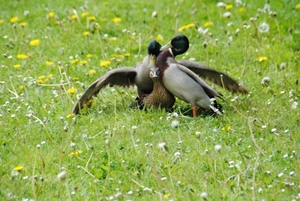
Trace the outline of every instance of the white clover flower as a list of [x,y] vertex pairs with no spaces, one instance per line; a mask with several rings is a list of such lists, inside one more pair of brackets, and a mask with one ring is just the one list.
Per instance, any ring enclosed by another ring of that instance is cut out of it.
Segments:
[[151,18],[156,18],[158,14],[157,11],[153,11],[151,16],[153,17]]
[[63,171],[61,172],[57,175],[57,179],[61,181],[64,181],[66,179],[67,173],[66,171]]
[[173,120],[171,123],[171,127],[175,128],[176,127],[179,125],[179,121],[177,120]]
[[201,192],[200,196],[204,199],[207,199],[208,197],[208,193],[206,192]]
[[236,0],[235,2],[237,6],[240,6],[244,3],[240,0]]
[[200,26],[197,30],[200,34],[204,34],[203,35],[207,33],[209,29],[207,28],[205,29],[201,27]]
[[226,7],[226,3],[222,2],[218,2],[217,5],[217,7],[221,8],[225,8]]
[[298,102],[294,101],[292,104],[292,109],[296,109],[298,106]]
[[222,147],[221,145],[215,145],[214,147],[215,151],[220,151]]
[[224,18],[230,18],[231,16],[231,12],[225,12],[223,15]]
[[282,62],[279,67],[281,69],[285,69],[287,65],[286,62]]
[[265,33],[269,32],[270,27],[269,26],[266,22],[263,22],[259,25],[258,30],[260,33]]
[[164,142],[160,142],[158,145],[159,148],[164,148],[166,145],[166,143]]

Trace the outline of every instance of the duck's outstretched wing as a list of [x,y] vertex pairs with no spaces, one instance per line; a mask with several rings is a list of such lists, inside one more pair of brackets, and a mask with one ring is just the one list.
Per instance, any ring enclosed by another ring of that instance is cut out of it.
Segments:
[[235,80],[229,76],[224,73],[211,68],[205,66],[197,62],[186,60],[179,60],[178,63],[186,67],[204,79],[211,81],[216,84],[227,89],[228,90],[237,93],[237,92],[242,93],[247,95],[248,91],[245,87],[241,85]]
[[135,68],[131,67],[121,67],[123,68],[119,68],[113,69],[109,71],[89,86],[74,106],[73,111],[74,114],[78,114],[80,111],[84,106],[86,104],[94,97],[92,96],[97,96],[101,89],[107,86],[111,87],[115,85],[119,86],[128,87],[135,85],[135,78],[137,73]]

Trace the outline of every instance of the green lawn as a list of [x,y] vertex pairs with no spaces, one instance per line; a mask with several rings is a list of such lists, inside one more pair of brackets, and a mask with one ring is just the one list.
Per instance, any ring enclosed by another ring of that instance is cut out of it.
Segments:
[[[300,1],[271,1],[269,6],[263,1],[244,1],[239,5],[234,1],[226,1],[226,7],[209,0],[190,1],[178,0],[168,4],[161,1],[95,1],[90,0],[58,1],[2,1],[0,11],[1,70],[0,77],[0,129],[1,133],[0,172],[0,200],[291,200],[300,200],[300,114],[299,110],[300,46]],[[177,58],[192,59],[229,74],[249,89],[249,95],[233,94],[215,85],[224,96],[225,101],[218,101],[223,105],[224,115],[217,117],[201,117],[193,118],[185,114],[187,108],[192,109],[189,104],[177,100],[173,113],[160,110],[139,111],[128,107],[136,96],[135,88],[105,88],[84,115],[74,117],[71,113],[77,99],[91,83],[110,69],[125,66],[135,66],[147,53],[146,49],[149,41],[155,39],[164,44],[177,34],[185,34],[190,40],[190,50]]]

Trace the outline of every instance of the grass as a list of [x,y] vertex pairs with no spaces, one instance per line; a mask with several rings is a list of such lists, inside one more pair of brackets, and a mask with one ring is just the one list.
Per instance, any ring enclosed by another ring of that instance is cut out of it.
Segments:
[[[0,194],[1,200],[194,200],[300,200],[299,124],[299,52],[300,46],[299,1],[279,1],[270,3],[271,16],[264,12],[265,1],[245,1],[245,5],[237,6],[235,1],[226,1],[227,8],[217,8],[217,1],[175,1],[168,4],[161,1],[124,1],[106,2],[76,0],[63,2],[54,0],[41,3],[22,0],[3,2],[0,10],[1,56],[0,95],[1,165]],[[190,40],[191,46],[188,52],[178,58],[193,59],[227,73],[236,78],[250,90],[249,96],[233,94],[216,86],[227,102],[221,102],[226,113],[219,117],[201,117],[193,118],[182,114],[184,108],[189,108],[188,104],[178,100],[173,113],[157,110],[144,111],[132,110],[128,106],[136,96],[135,88],[105,88],[85,115],[73,117],[70,113],[77,98],[91,83],[110,69],[123,66],[133,66],[145,56],[148,42],[154,38],[163,44],[179,33],[185,34]],[[261,30],[263,22],[269,24],[269,30]],[[209,31],[202,34],[196,30],[201,27]],[[232,13],[230,18],[222,17],[226,11]],[[157,17],[152,18],[153,11],[157,11]]]

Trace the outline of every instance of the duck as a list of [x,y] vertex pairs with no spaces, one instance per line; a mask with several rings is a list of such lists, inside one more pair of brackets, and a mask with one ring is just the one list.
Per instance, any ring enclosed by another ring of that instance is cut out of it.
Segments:
[[[72,110],[73,114],[79,114],[81,109],[85,106],[89,106],[92,101],[93,97],[96,97],[100,91],[104,88],[108,86],[112,87],[116,85],[117,86],[125,87],[136,86],[138,96],[135,102],[131,105],[136,106],[136,102],[139,102],[138,105],[142,105],[139,103],[144,101],[142,99],[152,92],[153,88],[153,81],[149,75],[151,69],[149,52],[157,56],[161,51],[162,46],[156,41],[154,40],[149,42],[148,49],[148,55],[144,57],[143,61],[139,63],[134,67],[122,67],[110,70],[105,74],[92,83],[84,92],[77,102],[75,104]],[[224,73],[208,67],[197,62],[190,61],[186,60],[181,60],[178,62],[191,70],[203,78],[210,80],[215,83],[233,92],[248,93],[247,89],[239,85],[239,83]],[[189,46],[189,40],[183,40],[183,38],[187,38],[183,35],[181,35],[180,40],[174,40],[174,38],[167,44],[163,47],[173,46],[175,49],[179,49],[178,54],[183,54],[188,50]]]
[[[178,60],[177,63],[188,68],[188,69],[192,71],[202,78],[206,80],[210,81],[228,90],[233,93],[249,94],[247,93],[249,93],[248,89],[243,86],[237,81],[225,73],[212,68],[206,66],[198,62],[189,60]],[[172,48],[176,51],[176,55],[174,55],[174,58],[178,55],[185,53],[188,50],[189,46],[189,42],[188,38],[184,35],[179,35],[177,36],[176,36],[169,42],[160,49],[162,50]]]
[[149,75],[153,82],[153,90],[149,95],[145,95],[145,96],[141,98],[142,106],[146,108],[150,108],[152,107],[158,109],[168,109],[172,108],[176,100],[174,96],[171,92],[166,89],[162,82],[162,78],[160,69],[159,68],[155,66],[156,60],[155,56],[151,56],[150,59],[151,66],[150,73]]
[[150,62],[150,52],[156,57],[160,52],[161,44],[154,40],[151,40],[148,45],[148,55],[144,57],[143,61],[139,63],[134,67],[122,67],[110,70],[90,85],[81,96],[74,106],[72,110],[73,114],[79,114],[81,109],[85,106],[89,106],[92,101],[93,97],[97,96],[101,89],[107,86],[113,87],[114,86],[128,87],[133,86],[137,86],[138,97],[142,97],[145,94],[151,94],[153,87],[153,80],[149,77],[150,67],[151,69]]
[[190,44],[186,36],[181,35],[173,38],[171,43],[171,46],[167,45],[161,48],[162,52],[157,56],[156,66],[160,69],[162,76],[162,82],[165,88],[171,93],[178,98],[193,105],[193,117],[197,117],[197,106],[203,109],[208,110],[213,110],[214,113],[221,115],[221,111],[213,104],[216,103],[216,98],[222,98],[222,95],[212,87],[204,81],[195,73],[191,70],[185,66],[179,63],[175,59],[175,57],[183,52],[186,46]]

